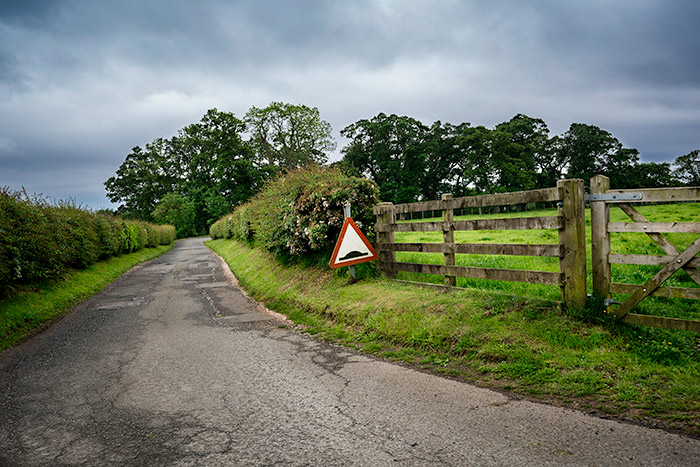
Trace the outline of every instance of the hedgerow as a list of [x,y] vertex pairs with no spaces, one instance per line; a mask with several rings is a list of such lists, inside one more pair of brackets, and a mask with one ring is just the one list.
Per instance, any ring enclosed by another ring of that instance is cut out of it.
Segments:
[[68,202],[52,203],[38,197],[29,197],[23,192],[13,191],[5,187],[0,187],[0,297],[5,296],[17,285],[29,285],[58,278],[69,268],[84,268],[101,259],[154,246],[171,244],[175,238],[175,228],[168,225],[158,225],[90,212]]
[[351,202],[353,219],[371,240],[374,236],[374,217],[372,209],[378,199],[378,188],[375,183],[364,178],[348,176],[338,169],[323,167],[309,167],[285,173],[267,184],[265,188],[249,202],[238,207],[230,214],[224,216],[210,227],[211,238],[233,238],[263,248],[284,259],[306,256],[330,255],[340,232],[344,219],[343,204],[347,201]]

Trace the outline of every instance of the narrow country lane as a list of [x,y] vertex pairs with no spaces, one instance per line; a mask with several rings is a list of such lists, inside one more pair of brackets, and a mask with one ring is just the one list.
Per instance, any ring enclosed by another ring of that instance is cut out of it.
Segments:
[[282,323],[245,297],[229,278],[218,257],[205,247],[201,239],[180,240],[172,251],[130,272],[44,333],[0,355],[0,465],[24,466],[87,465],[397,465],[689,465],[698,465],[700,440],[589,416],[578,412],[529,402],[364,356],[281,327]]

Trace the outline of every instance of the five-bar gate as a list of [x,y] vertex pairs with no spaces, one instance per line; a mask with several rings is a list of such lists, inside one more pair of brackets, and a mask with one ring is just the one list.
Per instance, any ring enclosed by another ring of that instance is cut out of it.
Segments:
[[[700,250],[700,237],[681,253],[663,234],[673,232],[700,233],[700,222],[649,222],[631,203],[648,202],[665,202],[700,201],[700,187],[623,190],[610,190],[608,177],[597,175],[591,179],[591,194],[587,197],[591,204],[592,256],[593,290],[595,295],[605,300],[605,305],[619,319],[627,323],[696,331],[700,332],[700,321],[687,320],[631,313],[632,309],[645,298],[651,295],[662,297],[700,299],[700,288],[663,287],[662,283],[677,271],[682,269],[700,286],[700,259],[696,258]],[[610,232],[639,232],[647,234],[667,255],[632,255],[610,254]],[[613,283],[611,279],[611,264],[659,265],[664,267],[644,284],[631,284]],[[618,206],[634,222],[610,223],[610,205]],[[628,298],[617,307],[613,307],[612,294],[629,294]]]

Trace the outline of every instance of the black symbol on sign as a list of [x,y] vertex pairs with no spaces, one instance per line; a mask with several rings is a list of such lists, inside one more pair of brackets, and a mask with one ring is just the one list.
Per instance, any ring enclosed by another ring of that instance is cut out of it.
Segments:
[[354,250],[348,253],[343,257],[338,259],[337,261],[340,262],[360,257],[368,256],[370,254],[367,252],[362,252]]

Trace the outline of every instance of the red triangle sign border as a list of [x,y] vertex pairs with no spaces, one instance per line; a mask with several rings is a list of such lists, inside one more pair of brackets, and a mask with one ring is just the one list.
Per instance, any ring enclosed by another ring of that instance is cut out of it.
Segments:
[[[352,218],[347,217],[344,222],[340,234],[329,263],[329,267],[332,269],[349,266],[365,262],[376,260],[379,257],[377,253],[366,237],[361,231]],[[347,231],[348,227],[352,228],[370,252],[370,255],[337,263],[337,259],[339,252]]]

